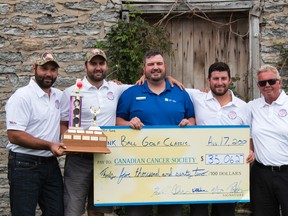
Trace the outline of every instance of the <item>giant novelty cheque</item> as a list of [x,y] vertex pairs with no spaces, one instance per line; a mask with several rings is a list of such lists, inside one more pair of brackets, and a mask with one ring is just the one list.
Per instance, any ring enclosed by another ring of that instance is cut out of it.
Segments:
[[168,204],[206,203],[229,202],[249,202],[250,198],[249,189],[249,166],[246,162],[249,152],[249,126],[194,126],[181,128],[177,127],[156,127],[145,127],[141,130],[134,130],[127,127],[100,127],[108,138],[108,146],[111,152],[110,154],[94,154],[94,205],[99,206],[116,206],[135,205]]

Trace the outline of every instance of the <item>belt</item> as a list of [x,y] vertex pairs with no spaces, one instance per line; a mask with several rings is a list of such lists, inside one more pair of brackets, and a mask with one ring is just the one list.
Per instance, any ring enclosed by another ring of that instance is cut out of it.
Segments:
[[94,154],[92,153],[72,153],[74,154],[70,154],[72,155],[86,159],[91,160],[95,159],[94,158]]
[[44,163],[53,162],[57,161],[57,160],[55,156],[47,157],[31,155],[28,154],[15,152],[9,151],[9,159],[18,158],[27,159],[35,161],[40,163]]
[[254,162],[254,166],[255,165],[258,167],[263,168],[269,170],[271,170],[273,172],[281,172],[288,171],[288,165],[274,166],[267,166],[255,160]]

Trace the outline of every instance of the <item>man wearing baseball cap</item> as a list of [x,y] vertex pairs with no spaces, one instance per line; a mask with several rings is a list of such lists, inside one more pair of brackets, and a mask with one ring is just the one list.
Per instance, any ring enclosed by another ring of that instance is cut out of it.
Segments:
[[57,158],[56,157],[63,155],[64,145],[59,143],[60,129],[60,113],[59,104],[62,94],[61,90],[51,87],[57,78],[59,65],[55,56],[51,53],[44,53],[33,63],[33,70],[35,77],[31,78],[29,84],[17,90],[9,99],[5,107],[6,113],[6,121],[8,140],[7,149],[9,149],[8,172],[8,176],[10,188],[10,202],[11,212],[13,216],[26,216],[35,215],[35,211],[38,203],[43,215],[63,216],[63,184],[62,177]]
[[102,57],[106,62],[107,60],[107,58],[105,52],[103,50],[99,49],[95,48],[97,49],[93,49],[87,52],[86,57],[86,61],[90,62],[91,61],[93,57],[98,56]]
[[[80,90],[80,94],[82,98],[81,127],[86,131],[93,122],[93,117],[90,108],[93,107],[101,110],[97,117],[97,122],[99,126],[115,126],[116,118],[116,109],[119,98],[123,91],[130,87],[130,85],[118,85],[114,82],[105,80],[108,70],[107,57],[104,51],[100,49],[93,49],[86,52],[84,68],[86,72],[86,75],[82,81],[83,86]],[[65,163],[64,176],[64,216],[78,216],[84,214],[86,199],[88,198],[87,210],[89,216],[102,216],[106,213],[112,213],[112,207],[95,207],[93,197],[93,153],[76,153],[72,154],[67,154]],[[64,90],[60,105],[61,113],[61,132],[63,133],[67,130],[69,120],[70,96],[75,88],[76,84]]]
[[57,61],[56,56],[52,53],[51,53],[46,52],[42,54],[35,62],[36,65],[41,65],[41,66],[49,62],[51,62],[59,68],[60,67]]

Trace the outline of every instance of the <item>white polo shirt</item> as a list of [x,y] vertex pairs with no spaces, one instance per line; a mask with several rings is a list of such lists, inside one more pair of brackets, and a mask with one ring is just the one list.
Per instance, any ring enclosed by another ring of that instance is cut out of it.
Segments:
[[247,124],[247,103],[240,99],[235,96],[231,90],[229,90],[232,96],[232,101],[225,105],[221,107],[219,103],[213,96],[211,90],[207,93],[201,91],[196,89],[186,89],[193,103],[195,111],[196,124],[199,125],[242,125]]
[[[115,126],[116,122],[116,110],[118,101],[121,94],[132,85],[118,85],[112,81],[108,81],[108,82],[104,80],[103,84],[98,90],[95,86],[91,85],[85,77],[83,80],[83,86],[80,90],[80,94],[82,98],[81,127],[84,129],[88,129],[93,122],[93,117],[90,111],[90,107],[92,106],[96,107],[100,107],[100,112],[97,116],[97,122],[99,126]],[[75,88],[75,85],[74,85],[64,90],[62,99],[60,103],[61,115],[61,121],[69,121],[70,97],[71,94]]]
[[251,129],[251,134],[253,139],[254,149],[257,161],[265,165],[276,166],[284,165],[288,165],[288,97],[283,90],[277,100],[272,103],[271,105],[266,103],[264,97],[259,98],[252,101],[248,103],[250,115]]
[[[51,93],[49,98],[48,94],[43,91],[32,78],[27,86],[18,89],[9,99],[7,103],[5,108],[6,112],[6,124],[7,130],[17,130],[24,131],[28,133],[37,138],[49,141],[55,142],[59,142],[60,128],[60,111],[59,106],[62,93],[59,89],[51,88]],[[9,142],[7,146],[8,149],[14,152],[30,154],[30,155],[43,156],[47,157],[54,155],[48,150],[43,150],[31,149],[20,146]]]

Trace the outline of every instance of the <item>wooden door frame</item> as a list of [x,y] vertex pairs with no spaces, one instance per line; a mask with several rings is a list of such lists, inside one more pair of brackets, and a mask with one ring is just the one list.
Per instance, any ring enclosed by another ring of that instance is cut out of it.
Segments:
[[257,85],[257,71],[260,66],[260,29],[259,25],[261,12],[261,9],[259,0],[220,0],[222,1],[214,0],[126,0],[122,0],[122,19],[129,21],[129,15],[131,7],[142,12],[144,14],[162,14],[170,12],[171,13],[180,13],[190,11],[194,8],[198,8],[197,9],[207,13],[212,12],[226,12],[249,11],[249,16],[248,18],[249,22],[249,51],[248,84],[248,96],[250,99],[257,98],[260,96]]

